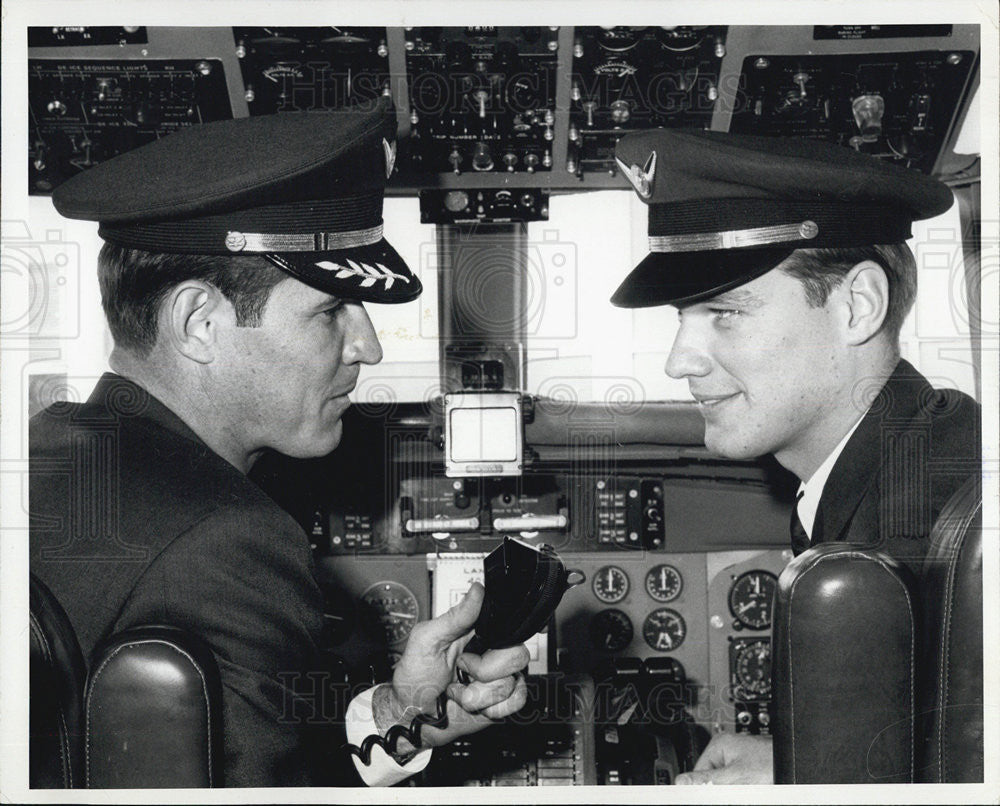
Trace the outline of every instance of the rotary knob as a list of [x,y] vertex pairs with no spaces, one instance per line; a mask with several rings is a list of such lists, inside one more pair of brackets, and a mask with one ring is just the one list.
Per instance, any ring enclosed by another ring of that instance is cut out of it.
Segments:
[[472,159],[472,165],[474,170],[483,172],[492,170],[494,166],[494,162],[490,148],[486,143],[480,141],[475,144]]

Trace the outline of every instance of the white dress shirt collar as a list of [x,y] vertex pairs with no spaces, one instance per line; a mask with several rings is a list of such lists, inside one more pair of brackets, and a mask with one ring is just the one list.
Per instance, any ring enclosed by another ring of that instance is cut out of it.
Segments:
[[800,483],[797,495],[797,511],[800,522],[811,539],[817,511],[825,485],[842,451],[864,417],[863,413],[833,450],[822,463],[808,480]]

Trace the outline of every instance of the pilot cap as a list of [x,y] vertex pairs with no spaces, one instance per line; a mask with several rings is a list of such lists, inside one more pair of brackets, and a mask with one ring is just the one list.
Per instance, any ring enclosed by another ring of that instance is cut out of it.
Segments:
[[396,160],[395,119],[390,99],[386,97],[330,112],[299,112],[228,120],[189,127],[103,163],[61,184],[52,195],[55,207],[64,217],[99,221],[99,235],[110,243],[151,252],[202,255],[260,255],[305,284],[340,297],[386,303],[406,302],[420,295],[422,284],[383,236],[383,188]]
[[842,248],[902,242],[911,237],[911,221],[939,215],[951,206],[954,197],[945,185],[927,176],[832,143],[804,139],[750,136],[706,131],[657,129],[626,135],[615,146],[618,167],[648,207],[649,254],[632,271],[610,299],[615,306],[633,308],[670,304],[683,305],[710,298],[762,276],[800,248]]

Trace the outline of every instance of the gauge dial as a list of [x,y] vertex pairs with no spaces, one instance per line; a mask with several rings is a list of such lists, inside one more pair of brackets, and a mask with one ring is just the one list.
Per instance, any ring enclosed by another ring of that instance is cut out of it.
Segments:
[[654,567],[647,572],[645,579],[645,588],[650,597],[657,601],[664,602],[672,601],[680,595],[683,584],[680,572],[671,565],[662,564]]
[[418,618],[418,604],[415,596],[405,585],[391,581],[383,581],[374,584],[365,591],[361,598],[368,611],[378,625],[384,630],[386,641],[390,645],[400,643],[408,637]]
[[643,625],[643,636],[648,645],[655,650],[663,652],[670,652],[676,650],[683,642],[686,635],[686,625],[682,616],[675,610],[668,608],[660,608],[649,614],[646,618]]
[[609,652],[617,652],[623,650],[631,643],[634,633],[632,622],[623,611],[616,609],[606,609],[596,614],[590,622],[590,635],[593,645],[598,649]]
[[773,597],[776,589],[776,576],[764,570],[751,570],[740,575],[734,582],[729,593],[729,603],[730,611],[740,625],[753,629],[766,629],[771,626]]
[[757,701],[769,699],[771,690],[771,651],[770,640],[765,637],[734,642],[732,663],[734,692],[735,696],[742,701]]
[[592,581],[592,586],[595,596],[601,601],[609,604],[619,602],[625,598],[630,588],[630,581],[626,571],[616,566],[609,565],[603,567],[597,572]]

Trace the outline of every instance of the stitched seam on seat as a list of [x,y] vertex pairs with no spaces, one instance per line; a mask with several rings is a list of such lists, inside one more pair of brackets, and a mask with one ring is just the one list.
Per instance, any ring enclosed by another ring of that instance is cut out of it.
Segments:
[[[915,640],[914,631],[911,627],[910,636],[910,684],[909,688],[910,710],[910,723],[911,739],[909,743],[910,757],[910,778],[913,779],[915,770],[914,745],[914,723],[915,717],[914,689],[915,669]],[[789,592],[788,641],[789,672],[791,672],[791,611],[795,588],[804,577],[822,562],[833,559],[838,559],[855,554],[856,550],[844,549],[837,553],[832,553],[818,558],[795,579]],[[789,673],[789,692],[791,708],[791,733],[793,778],[792,782],[796,783],[795,756],[794,703],[794,681]],[[913,605],[909,591],[895,573],[889,573],[890,578],[897,582],[903,591],[912,626],[913,622]],[[874,558],[883,569],[889,571],[888,565],[882,560]]]
[[[144,639],[134,641],[119,647],[110,655],[104,661],[92,677],[94,685],[107,664],[116,656],[124,650],[145,644],[162,644],[184,656],[191,664],[198,674],[201,680],[203,694],[206,708],[208,737],[207,746],[208,774],[209,786],[213,786],[212,759],[212,715],[206,680],[201,670],[189,653],[185,652],[175,645],[163,639]],[[89,781],[90,761],[90,699],[88,696],[86,711],[86,753],[87,777]]]
[[[939,775],[942,782],[947,781],[947,761],[945,750],[946,723],[949,709],[947,697],[950,661],[949,651],[952,620],[954,590],[958,563],[964,544],[964,539],[953,562],[949,562],[948,571],[945,586],[945,613],[942,623],[937,697],[940,710],[940,728],[937,738],[937,751],[939,767]],[[964,535],[967,531],[970,524],[981,508],[981,504],[963,518],[958,527]]]
[[[64,711],[60,704],[57,710],[58,715],[63,731],[59,736],[59,741],[62,752],[61,759],[62,775],[65,788],[72,788],[72,775],[71,752],[69,740],[69,732]],[[29,612],[29,628],[40,642],[42,647],[45,659],[48,663],[54,665],[53,654],[49,640],[36,617]]]

